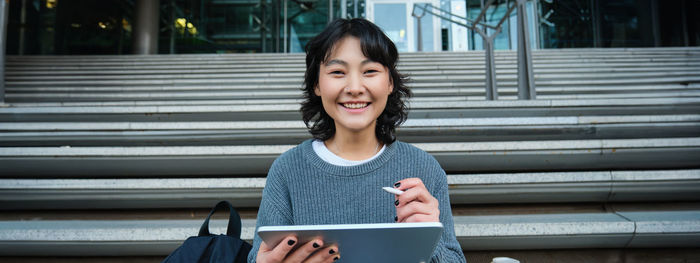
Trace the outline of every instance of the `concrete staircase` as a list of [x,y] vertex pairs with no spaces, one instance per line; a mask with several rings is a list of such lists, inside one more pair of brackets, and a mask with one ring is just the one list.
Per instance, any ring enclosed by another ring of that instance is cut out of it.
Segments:
[[[533,51],[537,101],[517,101],[515,52],[496,52],[500,101],[485,101],[483,53],[402,53],[400,71],[411,76],[414,94],[409,119],[399,130],[398,137],[433,154],[448,173],[456,232],[469,260],[496,253],[525,260],[540,252],[557,261],[585,262],[591,259],[567,259],[572,255],[614,255],[625,259],[637,248],[659,252],[645,258],[651,260],[672,252],[690,258],[699,258],[700,211],[700,48],[658,48],[650,49],[574,49]],[[9,261],[138,260],[145,262],[161,260],[187,237],[196,234],[202,220],[217,200],[228,199],[240,208],[244,221],[243,238],[252,239],[257,209],[269,164],[281,153],[309,137],[298,113],[304,67],[302,54],[245,54],[237,55],[113,56],[28,56],[7,58],[6,82],[7,103],[0,108],[0,256]],[[215,231],[223,232],[223,218],[213,221]]]

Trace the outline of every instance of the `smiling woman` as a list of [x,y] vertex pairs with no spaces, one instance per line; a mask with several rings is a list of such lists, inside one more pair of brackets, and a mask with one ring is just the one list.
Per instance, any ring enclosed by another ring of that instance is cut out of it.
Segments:
[[[365,57],[360,48],[360,40],[355,37],[349,36],[342,39],[333,50],[328,62],[321,65],[318,85],[314,89],[314,95],[321,97],[323,108],[330,118],[334,119],[335,132],[334,136],[325,141],[326,146],[335,154],[345,159],[352,160],[361,160],[366,159],[376,154],[377,147],[362,147],[368,145],[381,145],[374,134],[377,119],[384,110],[389,95],[392,91],[393,87],[386,67]],[[338,146],[348,142],[337,142],[339,138],[355,142],[347,146],[351,147],[372,149],[372,152],[342,151]],[[350,155],[355,152],[360,155]]]
[[[278,157],[269,171],[258,215],[257,226],[422,222],[440,222],[445,228],[431,257],[431,262],[465,262],[464,256],[455,236],[445,173],[434,158],[418,148],[396,140],[395,128],[407,118],[407,109],[404,101],[411,93],[403,82],[407,79],[396,70],[398,55],[396,47],[377,26],[364,19],[341,19],[330,23],[326,29],[307,44],[306,71],[304,86],[305,100],[302,104],[303,119],[314,139],[306,141]],[[256,234],[248,262],[332,262],[341,258],[343,247],[338,244],[325,244],[321,237],[304,243],[292,234],[275,246],[267,244]],[[403,193],[394,195],[386,193],[381,187],[390,185]]]
[[[314,138],[324,141],[330,139],[336,133],[335,120],[326,111],[330,109],[325,106],[318,91],[323,88],[320,82],[328,77],[327,70],[332,69],[330,76],[341,77],[344,83],[338,84],[345,90],[357,92],[358,88],[365,87],[369,84],[374,89],[379,85],[390,88],[384,108],[376,118],[375,135],[382,144],[389,144],[396,140],[394,133],[396,127],[407,119],[407,110],[403,99],[411,96],[411,92],[405,85],[407,78],[399,73],[396,68],[398,53],[396,48],[389,38],[385,36],[381,30],[369,21],[362,19],[337,20],[330,24],[327,29],[309,42],[307,46],[306,69],[304,84],[304,95],[306,100],[302,104],[303,119]],[[386,79],[389,83],[380,84],[374,83],[381,79]],[[343,51],[352,51],[352,55],[339,51],[342,47]],[[327,30],[333,27],[337,30]],[[356,62],[350,66],[349,62]],[[348,76],[351,73],[355,75]]]

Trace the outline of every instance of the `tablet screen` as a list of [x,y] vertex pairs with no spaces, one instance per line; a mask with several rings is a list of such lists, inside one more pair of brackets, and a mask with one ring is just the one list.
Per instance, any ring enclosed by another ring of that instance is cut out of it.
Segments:
[[257,231],[258,235],[270,246],[275,246],[289,234],[296,234],[301,245],[316,237],[320,237],[326,245],[337,244],[341,257],[338,262],[352,263],[357,262],[394,262],[409,263],[428,262],[439,240],[443,226],[438,222],[430,222],[426,223],[398,223],[364,224],[320,225],[272,226],[260,227]]

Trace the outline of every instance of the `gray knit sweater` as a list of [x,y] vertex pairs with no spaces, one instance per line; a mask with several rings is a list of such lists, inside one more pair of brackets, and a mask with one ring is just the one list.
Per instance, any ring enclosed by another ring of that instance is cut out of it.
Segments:
[[[381,190],[382,186],[391,186],[399,180],[412,177],[420,177],[432,195],[439,200],[440,220],[444,227],[442,236],[433,254],[431,262],[465,262],[464,256],[455,235],[445,173],[434,158],[425,152],[411,145],[397,141],[387,147],[385,151],[377,158],[365,164],[345,167],[332,165],[322,160],[312,149],[312,140],[308,140],[278,157],[269,170],[257,219],[257,226],[285,225],[344,224],[375,223],[393,223],[396,212],[393,195]],[[256,233],[254,240],[253,248],[248,257],[248,262],[255,262],[257,251],[262,240]],[[342,255],[342,247],[338,248]]]

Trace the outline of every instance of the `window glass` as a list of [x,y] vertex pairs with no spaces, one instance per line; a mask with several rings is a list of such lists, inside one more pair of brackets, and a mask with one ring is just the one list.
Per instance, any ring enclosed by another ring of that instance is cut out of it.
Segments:
[[395,44],[399,51],[408,51],[408,37],[406,13],[406,4],[402,3],[378,3],[374,5],[374,21]]

